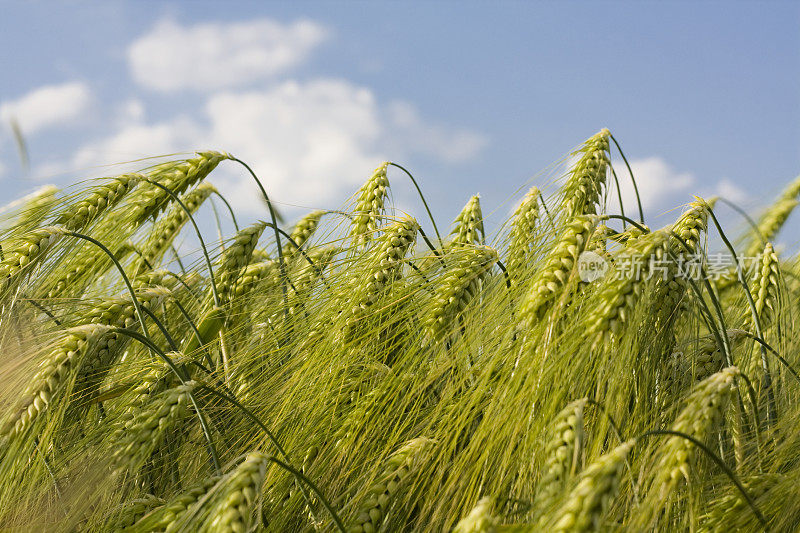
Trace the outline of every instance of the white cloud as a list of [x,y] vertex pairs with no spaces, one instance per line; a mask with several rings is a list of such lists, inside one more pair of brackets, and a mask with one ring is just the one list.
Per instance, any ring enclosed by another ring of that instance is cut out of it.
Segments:
[[446,128],[439,125],[427,123],[419,114],[418,110],[412,105],[406,102],[392,102],[388,107],[388,116],[390,121],[395,127],[393,135],[402,146],[411,147],[418,151],[439,157],[447,162],[453,163],[473,156],[487,145],[487,140],[485,136],[469,131]]
[[54,126],[67,124],[74,121],[84,114],[90,106],[92,99],[91,93],[87,85],[82,82],[71,82],[63,84],[45,86],[34,90],[16,100],[0,103],[0,116],[6,121],[12,118],[16,119],[24,134],[30,135]]
[[[202,112],[152,124],[139,120],[126,124],[109,138],[88,144],[79,150],[71,163],[78,168],[168,153],[211,148],[228,151],[248,162],[263,181],[273,199],[283,203],[311,206],[327,206],[339,202],[363,182],[380,162],[388,158],[402,159],[413,153],[430,155],[446,163],[471,159],[478,153],[485,141],[477,134],[430,123],[421,117],[413,106],[404,103],[405,115],[398,115],[394,107],[382,106],[371,90],[343,80],[320,80],[303,83],[287,81],[265,90],[240,92],[228,91],[215,94],[208,98]],[[214,174],[213,180],[239,210],[262,214],[263,208],[258,191],[245,171],[232,165],[226,165]]]
[[186,27],[168,19],[160,22],[149,32],[132,43],[127,52],[130,69],[134,80],[145,87],[162,91],[173,91],[187,89],[211,91],[238,86],[268,78],[286,71],[303,62],[311,51],[325,39],[327,32],[322,26],[304,19],[287,25],[267,18],[237,23],[209,23]]
[[200,130],[198,124],[182,116],[172,121],[158,123],[150,125],[142,123],[129,123],[109,138],[98,141],[88,143],[77,150],[72,160],[72,167],[76,169],[86,169],[96,165],[116,163],[184,151],[191,147],[196,148],[195,142],[200,136]]
[[[344,187],[358,185],[385,156],[378,150],[377,143],[383,132],[378,106],[372,92],[344,81],[322,80],[304,84],[285,82],[267,91],[219,94],[209,99],[206,109],[210,124],[206,143],[213,146],[219,146],[245,160],[266,180],[273,196],[283,201],[299,204],[330,200]],[[241,206],[253,206],[253,187],[245,179],[240,187],[234,187],[232,201]]]
[[[639,194],[645,214],[661,214],[654,211],[660,208],[667,208],[674,204],[674,200],[681,196],[685,197],[690,188],[697,181],[691,173],[676,171],[660,157],[649,157],[647,158],[629,160],[630,165],[638,187]],[[612,163],[617,173],[624,204],[627,208],[626,212],[636,208],[636,194],[625,165],[622,161],[613,161]]]
[[132,98],[118,106],[118,114],[117,119],[120,124],[124,125],[142,122],[145,117],[145,105],[140,99]]
[[[636,180],[645,215],[648,219],[669,213],[674,214],[671,210],[675,205],[688,203],[693,200],[694,194],[708,199],[716,195],[739,204],[745,204],[749,195],[741,188],[728,178],[723,178],[716,181],[711,180],[700,182],[691,172],[678,172],[661,157],[654,156],[646,158],[629,160]],[[616,160],[612,162],[620,182],[626,214],[637,213],[636,197],[624,162]],[[612,189],[609,202],[613,209],[617,208],[616,192]]]
[[730,201],[738,204],[747,202],[750,197],[745,191],[728,178],[724,178],[717,183],[715,194]]

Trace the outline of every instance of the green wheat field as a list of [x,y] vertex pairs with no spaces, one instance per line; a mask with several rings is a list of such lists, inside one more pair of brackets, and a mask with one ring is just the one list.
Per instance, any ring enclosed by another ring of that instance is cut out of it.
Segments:
[[[218,212],[235,231],[219,238],[201,205],[216,197],[214,170],[222,163],[252,175],[246,163],[226,153],[208,151],[62,190],[49,186],[0,210],[0,531],[377,532],[796,531],[800,522],[800,360],[794,315],[800,284],[798,257],[782,257],[771,243],[798,202],[800,179],[793,181],[766,211],[743,216],[729,235],[714,210],[732,210],[723,199],[694,197],[674,210],[674,223],[659,229],[649,227],[638,205],[622,205],[620,183],[634,178],[624,164],[611,167],[611,152],[622,154],[615,138],[605,128],[584,142],[553,172],[552,183],[531,187],[494,234],[485,234],[480,196],[472,196],[450,227],[437,224],[423,197],[425,180],[395,163],[382,163],[341,210],[312,212],[286,225],[270,204],[268,177],[262,175],[263,221],[240,226],[233,209]],[[392,189],[419,192],[424,211],[411,215],[392,207]],[[731,258],[725,265],[711,260],[720,249]],[[177,244],[188,236],[199,244],[189,250]]]

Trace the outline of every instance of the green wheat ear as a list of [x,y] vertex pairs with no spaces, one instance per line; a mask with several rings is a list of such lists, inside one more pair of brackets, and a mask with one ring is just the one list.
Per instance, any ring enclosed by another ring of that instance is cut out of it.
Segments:
[[473,299],[479,292],[481,282],[488,272],[497,261],[498,257],[496,250],[486,247],[466,248],[465,250],[452,253],[452,265],[440,281],[435,289],[432,302],[423,323],[423,330],[428,338],[435,341],[440,340],[450,333],[457,318],[462,314]]
[[[756,314],[762,329],[766,329],[773,321],[777,311],[780,273],[780,263],[771,243],[767,243],[759,256],[751,283],[750,291],[754,299]],[[752,323],[752,315],[748,313],[747,322]]]
[[611,276],[606,278],[597,289],[598,308],[588,322],[587,337],[595,339],[595,343],[621,336],[629,322],[648,280],[647,275],[651,260],[659,260],[664,257],[670,238],[671,232],[660,230],[640,236],[633,240],[628,240],[624,257],[632,265],[641,264],[641,269],[625,272],[620,276]]
[[[133,271],[141,273],[157,264],[174,240],[180,231],[189,221],[189,214],[179,205],[175,205],[155,224],[149,235],[141,247],[143,253],[136,262]],[[202,183],[194,189],[185,194],[181,199],[191,215],[195,213],[200,207],[216,190],[214,186],[208,183]]]
[[237,532],[250,530],[255,520],[256,506],[260,498],[259,492],[264,478],[267,465],[267,458],[262,452],[251,452],[239,466],[226,478],[221,481],[222,487],[216,503],[212,505],[209,518],[199,530],[213,532]]
[[480,499],[467,516],[460,520],[453,530],[453,533],[490,533],[496,530],[496,518],[492,515],[493,499],[490,497],[485,497]]
[[266,226],[266,222],[258,222],[239,231],[234,238],[233,242],[223,253],[219,261],[217,273],[219,280],[219,291],[221,301],[225,302],[229,301],[239,279],[241,271],[249,264],[254,250]]
[[548,308],[563,290],[575,269],[579,256],[584,250],[598,222],[598,217],[590,215],[577,217],[568,222],[562,235],[548,254],[543,267],[535,274],[525,298],[521,303],[519,313],[521,327],[526,329],[541,318]]
[[[297,246],[302,247],[314,233],[319,225],[321,219],[325,212],[321,210],[315,210],[302,217],[295,225],[290,235],[291,238]],[[285,258],[290,259],[299,253],[297,249],[294,245],[287,243],[283,249],[283,254]]]
[[533,251],[536,222],[539,216],[538,207],[538,198],[541,192],[534,185],[526,194],[513,216],[507,260],[507,266],[515,281],[527,270]]
[[372,270],[366,273],[365,278],[354,278],[353,297],[354,305],[347,319],[347,326],[351,334],[358,323],[367,317],[375,305],[397,279],[399,278],[406,254],[415,242],[419,224],[413,218],[406,218],[385,229],[374,258]]
[[34,230],[11,242],[4,250],[4,257],[0,263],[0,294],[9,288],[16,278],[30,272],[34,266],[44,260],[48,251],[66,234],[66,230],[59,226],[49,226]]
[[453,246],[462,245],[476,245],[485,244],[485,233],[479,195],[473,195],[454,221],[454,228],[451,233],[452,238],[450,242]]
[[56,223],[64,226],[71,231],[82,231],[108,209],[112,208],[124,198],[139,182],[139,176],[135,174],[128,174],[115,177],[101,185],[94,188],[85,196],[78,201],[66,207],[56,219]]
[[582,215],[596,214],[602,191],[605,185],[609,166],[609,158],[608,154],[610,133],[608,129],[603,129],[585,142],[583,146],[574,154],[578,159],[569,173],[565,184],[562,189],[563,198],[560,209],[567,219]]
[[361,187],[358,193],[357,201],[350,234],[357,245],[363,245],[371,239],[373,233],[377,231],[379,219],[384,214],[385,204],[389,190],[389,183],[387,175],[388,161],[376,168],[369,180]]
[[22,394],[22,399],[11,415],[6,417],[0,430],[0,442],[8,442],[26,432],[49,410],[57,403],[69,400],[68,391],[77,374],[93,350],[99,348],[104,349],[107,345],[102,338],[108,331],[110,327],[96,324],[75,327],[67,331],[63,339],[40,361],[38,370]]
[[784,225],[786,221],[798,204],[798,196],[800,196],[800,175],[785,188],[776,200],[762,215],[757,224],[756,231],[756,235],[750,236],[752,242],[744,252],[744,257],[754,257],[760,252],[764,242],[773,240],[777,235]]
[[45,185],[20,200],[21,206],[18,217],[18,225],[26,230],[30,230],[37,226],[41,225],[43,220],[49,215],[51,210],[57,201],[56,197],[60,190],[59,188],[53,185]]
[[[724,409],[734,389],[734,380],[740,373],[736,367],[729,367],[708,377],[700,383],[686,401],[686,406],[672,425],[672,430],[703,440],[722,423]],[[655,469],[651,487],[652,497],[664,502],[682,481],[691,479],[691,466],[695,455],[696,447],[690,442],[678,436],[669,436],[659,449],[658,467]]]
[[537,487],[537,499],[542,507],[547,507],[566,487],[570,479],[580,471],[580,462],[583,450],[584,440],[583,413],[587,402],[586,398],[569,403],[557,416],[552,423],[552,431],[551,436],[545,448],[545,458],[542,478]]
[[128,475],[138,471],[182,418],[188,414],[191,393],[197,386],[197,382],[187,382],[157,395],[149,402],[145,404],[120,426],[112,437],[112,441],[115,443],[112,461],[114,465],[114,473],[119,476]]
[[370,486],[366,498],[360,505],[355,519],[352,526],[348,528],[348,533],[364,533],[380,531],[384,520],[393,501],[413,473],[418,463],[420,454],[434,443],[429,439],[423,438],[417,438],[408,442],[390,457],[381,470],[375,483]]
[[572,533],[596,531],[600,529],[602,516],[609,507],[619,488],[621,477],[625,467],[625,462],[636,441],[630,440],[620,445],[588,466],[581,476],[577,485],[566,498],[564,504],[553,516],[558,517],[550,530],[555,532]]

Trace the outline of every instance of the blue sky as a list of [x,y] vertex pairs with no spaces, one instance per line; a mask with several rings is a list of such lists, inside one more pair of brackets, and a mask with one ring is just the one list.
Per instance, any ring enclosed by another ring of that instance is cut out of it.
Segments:
[[[602,127],[610,128],[633,163],[651,217],[691,200],[693,194],[722,194],[751,209],[768,202],[800,169],[800,4],[777,2],[545,2],[537,3],[197,2],[0,2],[0,116],[0,205],[47,182],[65,185],[84,178],[113,174],[123,167],[105,165],[154,155],[208,148],[225,149],[252,163],[291,218],[307,207],[338,207],[384,158],[399,161],[419,178],[442,226],[452,219],[471,194],[481,193],[485,211],[496,222],[509,212],[515,191]],[[261,207],[238,169],[226,166],[213,180],[242,210],[258,217]],[[16,115],[29,145],[32,171],[22,173],[7,118]],[[398,203],[418,212],[408,186],[398,177],[392,181]]]

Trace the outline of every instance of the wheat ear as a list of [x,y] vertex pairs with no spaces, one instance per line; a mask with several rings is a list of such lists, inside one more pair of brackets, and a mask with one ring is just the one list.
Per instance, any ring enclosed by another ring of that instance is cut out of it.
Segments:
[[[196,153],[196,157],[184,160],[167,162],[150,169],[146,177],[157,182],[175,194],[180,194],[201,181],[222,161],[231,158],[227,153],[208,151]],[[167,206],[170,202],[171,196],[164,190],[150,183],[140,186],[135,194],[137,198],[132,198],[135,206],[132,215],[132,219],[135,224],[140,224],[150,218],[159,215]]]
[[537,487],[537,500],[545,507],[557,497],[566,487],[570,478],[576,475],[580,468],[580,460],[583,449],[584,436],[583,415],[587,400],[583,398],[570,403],[556,416],[552,423],[552,433],[546,445],[542,477]]
[[[148,264],[151,268],[156,265],[181,230],[189,220],[189,214],[179,205],[175,205],[162,217],[158,219],[145,242],[141,245],[142,255],[132,271],[141,273]],[[194,214],[208,197],[216,191],[215,187],[208,183],[202,183],[184,195],[181,200],[190,213]]]
[[371,271],[366,277],[354,279],[355,284],[353,292],[355,296],[354,303],[350,316],[347,320],[348,327],[351,328],[368,313],[371,308],[389,288],[398,277],[406,254],[415,241],[419,225],[415,219],[408,217],[388,227],[381,239],[379,247],[372,260]]
[[433,443],[430,439],[422,438],[416,438],[406,443],[396,452],[391,456],[383,467],[375,483],[370,486],[367,497],[360,505],[353,525],[348,528],[348,533],[373,533],[379,531],[386,516],[392,501],[413,472],[422,452]]
[[456,218],[454,222],[454,228],[451,233],[451,245],[471,245],[484,244],[485,238],[485,233],[479,195],[473,195]]
[[108,209],[112,208],[124,198],[139,182],[139,174],[125,174],[113,178],[108,182],[93,188],[83,198],[64,209],[61,214],[56,217],[56,224],[62,225],[72,231],[82,231]]
[[224,251],[219,261],[218,266],[219,292],[221,301],[227,302],[234,290],[241,271],[248,265],[258,241],[266,226],[266,222],[258,222],[240,230],[233,239],[233,243]]
[[197,386],[197,382],[190,381],[155,396],[140,408],[134,411],[131,416],[112,436],[112,440],[115,444],[112,459],[115,475],[134,475],[137,471],[160,445],[165,437],[188,412],[190,401],[190,395]]
[[449,333],[453,323],[463,312],[471,301],[479,291],[480,283],[498,259],[497,252],[489,247],[478,247],[465,249],[454,253],[454,260],[436,286],[431,305],[423,324],[424,332],[428,338],[435,341],[441,339]]
[[263,482],[269,457],[260,452],[251,452],[240,465],[220,482],[223,486],[222,491],[218,496],[218,501],[211,511],[208,520],[200,530],[211,533],[237,533],[250,531],[254,522],[256,506],[260,498],[261,486]]
[[[721,423],[727,402],[734,389],[734,378],[740,374],[736,367],[729,367],[710,376],[698,384],[695,390],[687,399],[686,406],[672,425],[672,430],[703,440]],[[683,438],[676,436],[669,436],[659,449],[659,457],[654,476],[652,491],[659,501],[665,501],[683,479],[690,479],[690,466],[695,454],[695,445]]]
[[602,190],[605,185],[609,162],[608,154],[610,133],[608,129],[604,129],[587,140],[581,148],[574,155],[580,156],[570,172],[566,183],[562,189],[563,198],[560,209],[568,219],[581,215],[596,214]]
[[515,279],[526,270],[533,251],[533,240],[536,223],[539,216],[538,207],[538,199],[540,192],[537,187],[532,187],[526,194],[514,214],[509,239],[509,246],[507,258],[507,267]]
[[584,250],[588,240],[597,225],[598,217],[591,215],[574,217],[566,226],[564,231],[555,245],[548,254],[544,262],[544,266],[535,274],[530,288],[520,306],[519,313],[519,319],[522,328],[526,328],[540,319],[550,304],[562,291],[575,267],[580,255]]
[[24,270],[29,272],[31,267],[44,259],[49,249],[66,234],[66,230],[59,226],[49,226],[34,230],[11,242],[10,246],[4,248],[4,258],[0,263],[0,292],[9,287],[10,282],[8,278],[12,278],[18,275]]
[[[325,211],[320,210],[316,210],[307,214],[296,223],[290,235],[291,238],[298,247],[302,247],[308,240],[316,230]],[[290,259],[299,253],[296,247],[289,242],[283,247],[283,254],[286,259]]]
[[37,372],[22,394],[23,400],[20,407],[10,416],[5,419],[0,431],[0,443],[9,441],[30,428],[33,424],[69,386],[74,379],[76,370],[80,368],[88,353],[97,347],[110,327],[97,324],[91,324],[68,329],[65,337],[41,362]]
[[557,519],[552,527],[551,531],[559,533],[580,533],[600,530],[602,518],[618,491],[621,476],[624,470],[626,460],[636,441],[632,439],[618,446],[589,465],[581,475],[577,485],[568,495],[564,503],[554,515]]
[[613,335],[621,335],[624,325],[628,322],[630,314],[636,305],[643,288],[647,281],[646,276],[651,259],[659,260],[663,257],[670,235],[668,231],[661,230],[643,235],[627,243],[626,252],[622,257],[632,265],[641,264],[641,269],[634,268],[632,272],[625,273],[621,275],[608,277],[598,289],[597,298],[599,308],[593,314],[589,322],[587,330],[589,337],[594,337],[597,342],[608,339]]
[[496,518],[492,515],[493,499],[490,497],[484,497],[479,500],[469,513],[469,514],[460,520],[453,529],[452,533],[495,533],[497,522]]
[[352,224],[351,235],[356,245],[362,245],[371,239],[373,233],[377,230],[379,217],[383,214],[389,189],[389,183],[387,175],[388,161],[376,168],[369,180],[359,189],[357,202]]
[[800,196],[800,176],[787,185],[775,202],[762,215],[757,224],[757,229],[751,243],[745,251],[745,257],[754,257],[760,252],[764,241],[772,241],[777,235],[782,228],[788,218],[798,204],[798,196]]

